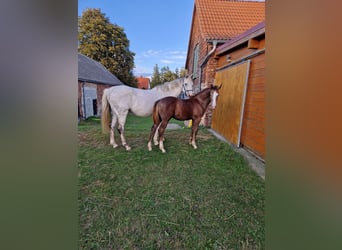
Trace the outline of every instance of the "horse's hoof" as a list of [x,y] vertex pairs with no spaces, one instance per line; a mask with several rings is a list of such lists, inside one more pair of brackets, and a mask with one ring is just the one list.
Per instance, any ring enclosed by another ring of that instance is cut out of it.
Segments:
[[130,151],[131,149],[131,147],[129,146],[125,146],[126,150],[126,151]]
[[113,148],[116,148],[120,145],[115,144],[111,146],[113,146]]

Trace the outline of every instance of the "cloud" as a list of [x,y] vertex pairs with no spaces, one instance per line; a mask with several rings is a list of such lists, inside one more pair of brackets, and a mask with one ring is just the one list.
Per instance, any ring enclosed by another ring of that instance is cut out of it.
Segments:
[[162,63],[167,64],[171,64],[175,63],[175,61],[167,60],[168,59],[163,59],[159,61]]
[[138,65],[138,66],[135,67],[133,71],[136,72],[140,72],[138,73],[145,72],[143,73],[148,72],[149,72],[152,70],[148,67],[146,67]]
[[140,52],[136,52],[135,61],[135,66],[134,72],[145,72],[152,73],[155,65],[158,64],[159,68],[166,66],[169,66],[171,70],[175,70],[175,67],[179,69],[183,67],[186,59],[187,51],[181,50],[169,50],[171,49],[155,50],[152,49]]
[[144,51],[141,53],[142,57],[147,58],[156,57],[160,56],[163,52],[162,50],[146,50],[148,51]]
[[164,58],[181,59],[181,60],[185,59],[186,55],[186,51],[174,50],[147,50],[140,53],[137,53],[137,57],[150,58]]

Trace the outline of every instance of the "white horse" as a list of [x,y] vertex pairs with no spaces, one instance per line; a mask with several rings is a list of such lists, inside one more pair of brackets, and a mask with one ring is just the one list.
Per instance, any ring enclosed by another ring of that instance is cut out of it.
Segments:
[[[115,140],[115,136],[114,132],[116,127],[120,135],[122,144],[128,151],[132,148],[127,143],[124,134],[124,128],[128,112],[130,111],[137,116],[146,117],[152,114],[154,103],[158,100],[167,96],[171,96],[178,97],[183,90],[188,95],[192,95],[193,83],[190,75],[189,77],[179,78],[170,82],[155,86],[154,88],[147,90],[135,88],[124,85],[114,86],[110,88],[104,89],[102,100],[102,109],[101,118],[102,130],[105,134],[110,130],[110,143],[114,148],[119,147]],[[111,124],[109,127],[110,119],[110,109],[112,112],[112,119]]]

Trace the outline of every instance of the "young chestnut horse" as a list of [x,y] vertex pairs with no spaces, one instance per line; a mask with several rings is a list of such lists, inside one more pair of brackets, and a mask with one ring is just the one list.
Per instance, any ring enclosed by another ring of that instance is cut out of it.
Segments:
[[[119,147],[115,140],[115,136],[114,132],[116,127],[120,135],[122,144],[128,151],[132,148],[127,144],[124,134],[124,128],[128,112],[130,111],[137,116],[150,116],[153,110],[153,106],[156,101],[167,96],[179,96],[183,90],[186,94],[192,94],[193,82],[190,75],[189,77],[180,78],[157,86],[148,90],[134,88],[124,85],[114,86],[110,88],[104,89],[102,100],[102,104],[101,121],[103,134],[110,130],[110,143],[114,148]],[[109,126],[110,120],[110,112],[111,111],[112,117],[111,126]]]
[[[192,119],[192,130],[190,135],[190,139],[189,143],[197,150],[196,137],[198,129],[199,124],[201,119],[208,107],[209,103],[211,103],[213,110],[216,105],[216,100],[219,94],[219,90],[221,87],[211,85],[210,87],[203,90],[191,98],[186,100],[182,100],[175,97],[166,97],[156,102],[153,109],[153,113],[152,117],[154,123],[152,127],[148,143],[148,150],[151,151],[152,149],[152,139],[155,134],[157,129],[159,129],[159,146],[160,150],[164,153],[166,152],[163,145],[164,137],[163,137],[165,129],[170,119],[174,118],[178,120],[188,120]],[[158,145],[158,142],[154,143]]]

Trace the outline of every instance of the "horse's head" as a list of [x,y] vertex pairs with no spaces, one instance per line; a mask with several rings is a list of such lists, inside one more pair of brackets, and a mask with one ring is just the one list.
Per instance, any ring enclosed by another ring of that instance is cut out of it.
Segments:
[[222,84],[219,86],[215,85],[211,85],[210,87],[211,91],[210,93],[211,103],[212,109],[215,109],[217,101],[217,99],[219,95],[219,90],[221,89],[222,85]]
[[183,87],[182,91],[186,94],[185,95],[189,97],[192,96],[193,96],[193,84],[194,86],[192,79],[192,75],[189,76],[185,77],[184,76],[183,84],[182,89]]

